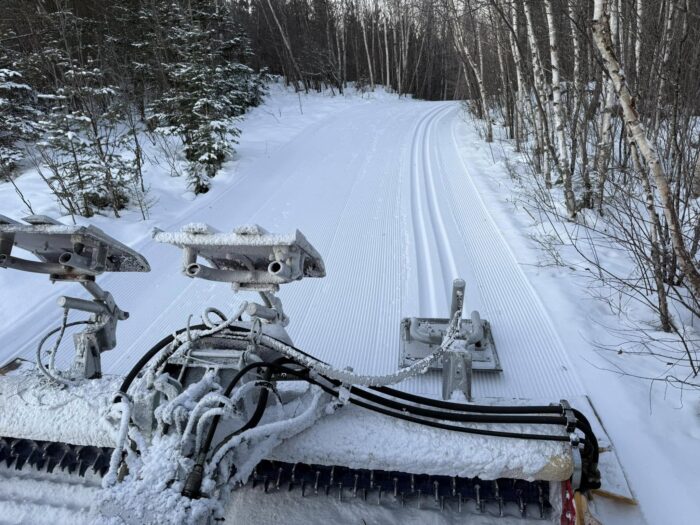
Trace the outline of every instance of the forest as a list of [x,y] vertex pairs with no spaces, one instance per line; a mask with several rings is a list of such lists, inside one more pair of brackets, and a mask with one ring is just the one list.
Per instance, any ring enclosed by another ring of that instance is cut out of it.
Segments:
[[[539,213],[561,224],[556,242],[573,245],[599,278],[623,295],[642,302],[654,310],[660,330],[679,334],[685,348],[683,358],[693,376],[699,373],[693,338],[674,319],[674,311],[700,315],[700,273],[697,262],[700,245],[700,81],[700,3],[689,0],[351,0],[0,0],[0,177],[11,185],[24,167],[36,168],[67,214],[88,217],[96,213],[117,215],[131,205],[148,214],[148,190],[143,181],[143,140],[159,144],[165,158],[177,156],[179,143],[187,166],[182,174],[195,194],[208,192],[211,179],[234,152],[240,116],[263,100],[266,80],[275,74],[298,92],[327,90],[340,95],[350,86],[365,93],[383,89],[400,95],[433,100],[460,100],[487,142],[508,141],[527,161],[527,171],[513,175],[525,179]],[[634,262],[634,272],[619,272],[599,259],[600,250],[618,251]]]

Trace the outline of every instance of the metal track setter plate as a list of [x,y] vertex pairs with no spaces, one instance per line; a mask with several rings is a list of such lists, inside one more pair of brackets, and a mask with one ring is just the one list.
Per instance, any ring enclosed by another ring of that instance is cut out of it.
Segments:
[[[447,329],[449,320],[440,318],[404,318],[401,323],[401,345],[399,363],[400,367],[407,367],[433,353],[440,345]],[[482,372],[501,372],[502,370],[489,322],[481,319],[483,330],[483,338],[475,344],[465,346],[472,356],[472,370]],[[423,333],[430,334],[431,343],[420,341],[411,336],[411,327],[419,329]],[[460,323],[460,332],[468,334],[472,332],[472,321],[468,319],[462,319]],[[431,364],[430,369],[441,370],[443,366],[442,360],[437,360]]]

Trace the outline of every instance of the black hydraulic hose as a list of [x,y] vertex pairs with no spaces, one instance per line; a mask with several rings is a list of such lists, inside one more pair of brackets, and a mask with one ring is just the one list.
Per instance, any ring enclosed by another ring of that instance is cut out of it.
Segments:
[[[570,442],[570,436],[508,432],[482,429],[453,425],[420,417],[404,410],[405,405],[389,403],[385,404],[388,400],[380,396],[368,395],[369,399],[376,399],[377,405],[356,398],[358,393],[367,394],[365,390],[354,388],[349,401],[359,407],[402,420],[439,429],[484,436],[556,442]],[[584,453],[583,470],[584,477],[579,489],[584,491],[600,486],[597,464],[598,445],[587,420],[580,412],[575,411],[575,415],[578,420],[577,428],[584,433],[583,445],[585,450],[596,451],[593,458]],[[294,362],[293,360],[282,358],[275,363],[252,363],[244,373],[242,369],[232,381],[227,389],[229,395],[245,373],[255,368],[267,368],[266,378],[269,380],[273,371],[293,376],[318,386],[334,397],[340,397],[338,391],[308,376],[309,370],[304,367],[301,371],[278,365],[280,361]],[[202,447],[196,464],[187,479],[183,495],[190,497],[199,497],[203,476],[205,460],[208,448]],[[263,390],[254,414],[246,424],[222,440],[216,450],[233,437],[258,424],[263,414],[267,400],[267,390]],[[425,411],[433,417],[442,418],[443,414],[438,411]],[[325,378],[329,383],[334,384],[331,380]],[[565,424],[565,417],[560,423]],[[391,405],[400,407],[398,410]],[[550,420],[554,418],[544,418]]]
[[495,423],[518,424],[537,424],[567,426],[567,419],[563,416],[525,415],[504,415],[478,414],[459,412],[447,412],[443,410],[435,410],[399,402],[392,399],[377,395],[360,388],[352,387],[350,392],[371,402],[399,411],[406,412],[414,415],[450,421],[469,423]]
[[[223,397],[229,397],[237,384],[238,384],[245,374],[255,369],[263,368],[267,369],[264,379],[269,381],[271,374],[271,364],[263,362],[255,362],[247,365],[238,371],[223,393]],[[236,431],[237,434],[257,425],[263,414],[267,402],[268,394],[268,390],[264,389],[260,392],[260,397],[254,413],[250,420],[242,427]],[[208,430],[206,437],[199,452],[203,452],[206,454],[210,447],[217,429],[221,417],[218,415],[213,418]]]
[[597,466],[599,458],[599,445],[588,419],[579,410],[572,409],[572,411],[577,420],[577,424],[576,427],[584,433],[586,445],[584,447],[583,454],[589,457]]
[[[577,489],[584,492],[592,489],[596,489],[600,487],[600,473],[598,468],[599,460],[599,444],[590,424],[585,415],[578,410],[572,408],[572,412],[576,421],[576,428],[582,432],[585,438],[581,441],[583,445],[582,456],[582,473],[580,485]],[[420,415],[427,415],[430,413],[414,407],[413,409],[402,408],[402,411]],[[545,416],[539,416],[566,425],[568,422],[567,418],[563,416],[559,418],[548,418]],[[441,406],[459,407],[466,406],[457,403],[446,403]],[[419,400],[421,396],[414,396],[410,394],[401,397],[407,397],[413,400]],[[555,408],[560,414],[563,409],[561,406],[551,406],[547,408]],[[357,394],[364,391],[354,387],[351,391]],[[456,420],[461,420],[458,418],[449,418],[441,415],[441,419]],[[372,400],[372,397],[366,395],[362,397]],[[390,392],[394,389],[385,389],[384,392]],[[513,418],[514,424],[518,418]],[[394,405],[395,408],[402,405]],[[534,416],[524,416],[529,418]],[[424,398],[430,401],[430,398]],[[567,440],[565,437],[562,441]]]
[[[158,342],[146,352],[132,368],[125,378],[120,388],[120,393],[126,393],[131,384],[148,362],[164,348],[175,340],[175,337],[190,330],[205,330],[209,328],[204,324],[200,324],[184,327],[165,337]],[[249,331],[238,327],[228,326],[227,330],[244,332],[248,333]],[[171,356],[163,356],[166,359]],[[119,400],[119,395],[116,400]]]
[[[119,393],[115,399],[115,401],[119,401],[121,398],[121,394],[126,394],[126,393],[134,380],[150,360],[169,344],[173,342],[176,336],[187,331],[187,328],[185,327],[163,338],[146,352],[132,368],[124,379],[120,388]],[[202,324],[192,326],[188,329],[206,329],[207,327]]]
[[[274,370],[285,374],[292,375],[301,379],[305,380],[310,383],[315,383],[310,380],[306,374],[301,372],[270,363],[259,362],[261,363],[255,363],[260,368],[266,367],[270,370]],[[214,456],[221,446],[231,438],[250,428],[257,425],[259,418],[254,425],[250,424],[255,416],[255,413],[248,422],[240,428],[228,435],[217,445],[212,453]],[[261,404],[260,403],[256,407],[256,412]],[[308,372],[308,370],[304,368],[304,372]],[[269,393],[265,389],[264,394]],[[265,401],[268,400],[266,396]]]
[[[546,441],[558,441],[567,442],[571,440],[568,436],[554,435],[547,435],[507,432],[451,425],[424,419],[404,411],[370,404],[350,396],[350,402],[356,405],[370,410],[401,419],[416,423],[443,429],[452,430],[464,433],[502,437],[543,440]],[[296,376],[320,387],[325,391],[335,397],[339,397],[339,392],[319,382],[308,377],[302,372],[278,366],[276,369],[287,374]],[[442,415],[432,416],[440,420]]]
[[[366,390],[355,387],[351,389],[358,396],[393,410],[429,418],[469,423],[539,424],[566,425],[567,421],[564,416],[556,417],[537,415],[509,415],[514,414],[526,414],[539,413],[562,414],[562,408],[558,405],[534,407],[524,407],[520,406],[510,407],[492,407],[499,409],[493,412],[488,411],[489,407],[485,405],[470,405],[446,402],[409,394],[393,389],[381,387],[375,389],[393,394],[399,392],[399,397],[403,397],[429,404],[434,401],[442,407],[453,409],[458,408],[462,413],[447,412],[430,410],[417,406],[404,404],[372,393]],[[339,386],[340,382],[324,378],[335,386]],[[478,412],[474,414],[470,413],[472,407],[476,407]],[[481,415],[494,413],[504,415]],[[291,359],[285,358],[289,362],[296,362]],[[478,429],[487,432],[488,430]],[[296,363],[302,367],[301,363]],[[232,382],[230,386],[236,384]],[[210,442],[205,450],[210,446]]]
[[[511,413],[516,411],[524,413],[552,413],[563,414],[563,407],[559,405],[519,407],[484,406],[469,405],[438,400],[412,394],[386,387],[377,387],[371,389],[412,402],[452,410],[469,412],[473,411]],[[577,409],[571,409],[576,421],[576,428],[584,434],[582,457],[586,458],[581,490],[600,487],[600,475],[597,467],[599,460],[599,444],[590,424],[585,415]]]
[[[192,499],[200,498],[204,471],[204,465],[208,451],[212,443],[221,417],[217,415],[213,419],[210,425],[205,439],[197,453],[196,462],[186,479],[182,495]],[[261,420],[267,405],[268,395],[268,389],[262,389],[254,413],[246,423],[224,439],[222,443],[247,430],[256,426]],[[223,394],[227,398],[246,373],[258,368],[266,368],[264,380],[269,381],[274,363],[257,362],[251,363],[240,369],[228,385]]]
[[[388,416],[439,429],[486,436],[533,440],[567,442],[571,439],[567,436],[509,432],[481,429],[447,424],[431,419],[476,423],[567,424],[564,417],[532,416],[507,416],[515,414],[562,414],[563,408],[559,405],[533,406],[498,406],[465,404],[438,400],[412,394],[387,387],[371,387],[375,391],[423,406],[407,405],[360,388],[353,388],[350,403]],[[229,396],[244,374],[256,368],[267,368],[266,377],[268,381],[273,370],[295,376],[317,385],[335,397],[339,397],[339,392],[307,376],[309,371],[303,364],[287,358],[282,358],[275,363],[252,363],[241,369],[228,386],[225,395]],[[183,495],[198,497],[203,477],[203,466],[220,418],[215,416],[197,458],[197,462],[186,482]],[[144,366],[159,352],[174,340],[175,336],[185,332],[185,327],[161,340],[142,357],[125,378],[120,391],[125,393]],[[584,435],[584,455],[590,464],[597,466],[599,452],[597,441],[588,421],[578,410],[574,410],[578,428]],[[263,388],[254,413],[248,422],[226,438],[223,442],[238,434],[256,426],[262,418],[268,399],[268,391]],[[281,361],[291,362],[303,367],[303,371],[295,370],[280,366]],[[224,331],[241,334],[250,332],[246,329],[230,325]],[[290,345],[294,350],[320,363],[327,364]],[[426,409],[425,406],[454,411],[450,412]],[[207,329],[205,325],[196,325],[189,329]],[[338,382],[324,377],[330,383],[338,387]],[[369,403],[356,398],[365,398]],[[503,414],[500,417],[492,414]],[[595,488],[595,481],[591,485]]]
[[436,428],[472,434],[496,437],[513,438],[531,440],[569,442],[570,438],[567,436],[508,432],[464,427],[442,423],[435,421],[422,419],[402,412],[398,412],[369,404],[351,397],[350,402],[356,405],[385,415],[431,427]]
[[[349,400],[353,404],[372,411],[418,424],[436,428],[464,433],[496,437],[546,441],[567,442],[571,441],[568,436],[519,433],[481,429],[451,425],[437,421],[423,419],[408,413],[370,404],[351,396]],[[278,372],[297,377],[319,387],[332,396],[339,397],[339,392],[328,386],[308,377],[309,369],[295,370],[270,363],[255,363],[261,366],[266,365],[270,371],[274,370]],[[230,439],[258,423],[250,424],[250,420],[246,425],[225,437],[217,446],[214,453]],[[202,452],[199,457],[206,456],[206,452]],[[200,469],[203,474],[203,461]],[[183,491],[183,495],[191,497]],[[195,473],[194,469],[191,475]],[[199,483],[201,487],[201,478]],[[251,420],[255,417],[255,413]]]
[[[464,422],[481,423],[546,424],[566,425],[566,417],[533,416],[507,417],[506,414],[562,414],[562,405],[526,406],[503,406],[473,405],[437,400],[404,392],[386,387],[378,387],[373,389],[396,397],[430,406],[467,413],[477,412],[468,416],[456,415],[439,411],[427,411],[420,407],[398,403],[392,400],[372,394],[366,390],[357,388],[351,389],[357,395],[394,411],[390,415],[418,423],[430,425],[431,422],[419,418],[421,416],[436,419]],[[569,441],[569,437],[495,431],[447,425],[437,422],[438,427],[475,434],[528,439],[539,439],[561,441]],[[577,410],[573,410],[575,417],[580,423],[576,426],[585,434],[584,453],[589,449],[597,464],[598,448],[597,441],[585,416]],[[329,393],[337,397],[338,393],[298,372],[270,364],[272,368],[294,375],[320,386]],[[372,410],[373,406],[351,398],[354,404]],[[491,416],[479,417],[479,414],[504,414],[504,417]],[[231,327],[233,332],[246,332],[243,328]],[[338,387],[339,382],[324,378]],[[419,416],[414,419],[407,417],[407,413],[414,416]],[[289,362],[295,362],[290,359],[284,359]]]
[[561,405],[527,406],[513,406],[479,405],[444,401],[417,395],[388,387],[369,387],[373,390],[398,398],[415,403],[456,411],[481,413],[526,414],[532,414],[536,413],[547,414],[562,414],[563,410]]
[[[285,362],[292,362],[287,357],[281,357],[271,363],[263,362],[256,362],[248,365],[239,371],[229,384],[223,394],[224,397],[229,397],[235,387],[247,372],[257,368],[265,368],[266,370],[263,380],[269,382],[273,370],[277,370],[283,372],[293,372],[280,366]],[[261,419],[266,407],[269,393],[267,389],[263,389],[260,394],[259,400],[254,413],[249,420],[241,427],[235,431],[233,435],[236,435],[256,426]],[[220,418],[217,414],[213,419],[204,442],[201,450],[206,454],[211,446]]]
[[[411,402],[450,410],[475,413],[508,414],[556,414],[561,415],[563,412],[561,405],[523,406],[502,406],[480,405],[460,403],[438,400],[405,392],[388,387],[370,387],[370,389]],[[321,364],[327,365],[329,364],[285,342],[270,336],[269,337],[312,359]],[[248,333],[248,329],[233,326],[228,328],[237,332]],[[267,348],[273,352],[275,349],[263,344]],[[295,362],[301,366],[306,366],[301,363]]]
[[[595,436],[589,421],[583,413],[576,409],[572,409],[572,412],[577,420],[577,427],[583,432],[586,437],[591,436]],[[597,440],[593,439],[592,442],[594,452],[597,458],[599,451]]]

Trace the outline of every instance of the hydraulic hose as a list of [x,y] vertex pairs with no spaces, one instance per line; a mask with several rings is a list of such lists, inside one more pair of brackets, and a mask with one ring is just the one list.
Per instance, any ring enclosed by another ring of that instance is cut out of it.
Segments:
[[[538,439],[548,441],[570,441],[569,436],[553,435],[548,435],[507,432],[451,425],[425,419],[409,411],[414,407],[407,405],[392,406],[391,402],[383,405],[384,398],[379,397],[375,404],[371,404],[356,398],[358,389],[352,388],[350,402],[358,406],[381,413],[416,423],[466,433],[499,437],[506,437],[528,439]],[[298,377],[318,386],[335,397],[339,397],[341,393],[327,385],[308,377],[308,370],[295,370],[270,363],[268,366],[276,371]],[[429,417],[436,419],[443,419],[443,414],[434,412]],[[566,424],[563,418],[558,424]],[[507,422],[514,423],[523,421],[515,420]],[[497,423],[506,421],[493,421]],[[483,423],[488,421],[478,421]]]
[[[571,440],[568,436],[554,435],[548,435],[506,432],[453,425],[431,420],[424,419],[409,412],[404,412],[401,408],[397,410],[389,406],[381,404],[372,404],[358,399],[352,394],[358,390],[352,388],[349,402],[363,408],[408,421],[437,428],[473,434],[501,437],[541,440],[546,441],[558,441],[567,442]],[[325,391],[335,397],[339,397],[340,393],[336,390],[322,383],[311,378],[305,377],[301,372],[280,367],[279,369],[285,373],[299,377],[319,386]],[[442,415],[430,416],[442,419]]]
[[[415,403],[449,410],[472,413],[499,414],[562,414],[562,407],[558,405],[528,406],[501,406],[466,404],[439,400],[408,393],[385,386],[369,386],[370,389],[401,399]],[[327,367],[330,365],[296,348],[270,336],[264,336],[268,339],[272,339],[279,344],[284,345],[297,352]],[[246,328],[234,327],[229,327],[233,332],[247,333]],[[292,358],[297,365],[308,368],[306,364]],[[261,343],[268,350],[276,351],[275,347]],[[338,385],[338,381],[325,378]],[[318,373],[325,377],[323,372]]]
[[351,392],[362,398],[385,407],[419,416],[450,421],[468,423],[536,424],[555,425],[565,426],[567,422],[566,418],[562,416],[524,415],[479,414],[429,409],[419,406],[402,403],[385,397],[379,396],[363,389],[352,387]]
[[[37,365],[42,374],[51,381],[58,384],[67,385],[73,384],[72,382],[55,375],[43,364],[41,355],[44,345],[49,338],[56,333],[60,332],[59,336],[52,350],[52,357],[51,362],[55,361],[55,355],[62,340],[66,328],[86,324],[93,324],[88,320],[84,320],[67,323],[65,314],[62,324],[49,332],[42,338],[37,347],[36,355]],[[53,368],[51,365],[49,368]]]
[[[467,404],[438,400],[401,391],[381,384],[373,387],[370,380],[369,388],[350,387],[349,403],[381,414],[414,423],[440,429],[485,436],[544,441],[569,442],[570,436],[513,432],[476,428],[450,424],[446,422],[489,424],[541,424],[566,426],[567,422],[561,405],[530,406],[499,406]],[[343,382],[323,374],[330,368],[328,364],[284,342],[265,335],[259,344],[269,350],[278,351],[283,347],[289,354],[273,363],[258,362],[249,364],[238,372],[226,388],[224,395],[230,396],[235,387],[247,373],[255,369],[265,369],[265,379],[269,380],[273,372],[284,373],[317,385],[335,397],[341,397],[338,388]],[[580,411],[572,410],[577,421],[576,427],[583,435],[584,474],[581,487],[594,488],[600,484],[597,466],[599,453],[597,440],[588,421]],[[220,417],[216,416],[209,427],[206,437],[197,453],[195,466],[188,476],[182,494],[191,498],[199,498],[206,459],[218,427]],[[122,383],[120,393],[126,393],[134,380],[146,365],[150,361],[179,335],[188,329],[183,328],[161,340],[146,353],[131,370]],[[217,449],[231,438],[257,425],[263,417],[268,399],[268,390],[262,389],[255,410],[248,421],[238,429],[222,440]],[[250,331],[243,327],[228,325],[217,335],[245,341]],[[308,361],[322,365],[316,372],[323,382],[308,376],[312,366]],[[281,363],[295,363],[301,370],[284,367]],[[189,328],[196,330],[211,328],[201,324]],[[171,354],[161,356],[158,362],[165,362]]]
[[481,405],[451,402],[430,398],[409,393],[388,387],[369,387],[373,390],[401,399],[414,403],[455,411],[483,413],[524,414],[543,413],[558,414],[562,414],[562,407],[558,405],[528,406],[515,406]]
[[437,421],[423,419],[404,413],[369,404],[351,397],[350,402],[356,405],[385,415],[431,427],[471,434],[498,437],[531,440],[569,442],[569,436],[508,432],[482,429],[445,424]]
[[[125,377],[121,385],[118,393],[114,401],[118,401],[122,399],[122,395],[127,393],[128,390],[134,380],[150,360],[169,344],[175,340],[175,337],[187,331],[187,326],[165,337],[158,342],[145,353],[134,366]],[[207,327],[202,324],[189,327],[190,330],[195,329],[206,329]]]
[[[201,486],[203,479],[206,457],[213,441],[220,419],[218,415],[213,418],[202,446],[198,452],[195,465],[188,475],[182,492],[183,496],[193,499],[201,497]],[[246,423],[224,439],[222,443],[247,430],[256,426],[261,420],[267,405],[268,395],[268,389],[262,389],[254,413]],[[229,397],[235,387],[245,375],[252,370],[262,368],[266,369],[264,380],[269,381],[274,363],[256,362],[245,366],[237,373],[228,385],[223,394],[225,397]]]

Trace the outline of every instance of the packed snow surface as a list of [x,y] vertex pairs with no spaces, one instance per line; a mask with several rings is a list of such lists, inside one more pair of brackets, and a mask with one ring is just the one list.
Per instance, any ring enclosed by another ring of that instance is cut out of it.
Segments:
[[64,388],[48,381],[42,376],[35,372],[7,376],[0,379],[0,436],[23,438],[44,441],[57,441],[77,445],[89,445],[103,447],[114,447],[114,441],[110,428],[103,419],[111,404],[112,397],[120,383],[114,378],[109,378],[82,382],[77,388]]

